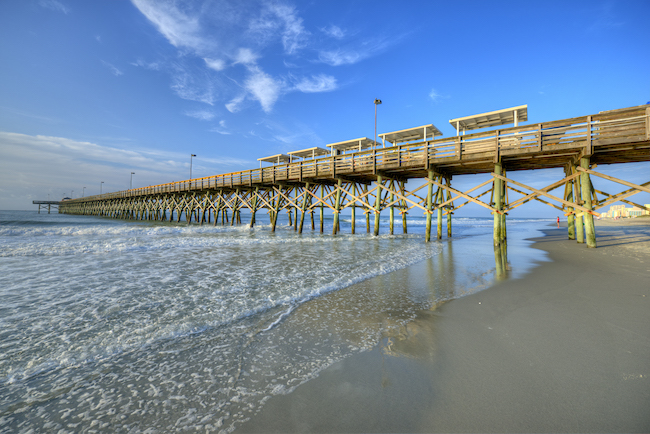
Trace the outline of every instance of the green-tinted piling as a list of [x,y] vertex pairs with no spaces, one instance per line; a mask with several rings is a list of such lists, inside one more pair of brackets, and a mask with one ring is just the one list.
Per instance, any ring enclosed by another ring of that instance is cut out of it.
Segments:
[[[581,180],[582,195],[584,202],[584,207],[593,210],[592,203],[592,188],[589,174],[583,171],[580,176]],[[597,248],[595,229],[592,213],[584,213],[584,221],[586,236],[586,240],[588,248]],[[589,169],[589,158],[585,157],[581,157],[580,166],[584,169]]]
[[[433,184],[429,182],[428,184],[427,197],[426,225],[425,232],[425,242],[430,242],[431,236],[432,211],[433,199]],[[434,171],[429,169],[428,174],[428,180],[433,181],[434,177]]]

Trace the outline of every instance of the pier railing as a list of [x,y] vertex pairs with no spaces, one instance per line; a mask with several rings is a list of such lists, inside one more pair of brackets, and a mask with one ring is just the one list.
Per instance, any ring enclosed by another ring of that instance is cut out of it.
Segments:
[[559,152],[578,149],[585,155],[591,155],[598,150],[602,152],[615,151],[620,145],[650,140],[650,106],[640,106],[587,116],[458,136],[324,157],[285,164],[206,177],[74,199],[79,202],[133,197],[177,192],[200,191],[208,189],[239,188],[316,180],[321,182],[343,176],[360,177],[373,175],[379,172],[402,173],[405,177],[417,171],[425,170],[434,165],[452,163],[497,161],[501,158]]

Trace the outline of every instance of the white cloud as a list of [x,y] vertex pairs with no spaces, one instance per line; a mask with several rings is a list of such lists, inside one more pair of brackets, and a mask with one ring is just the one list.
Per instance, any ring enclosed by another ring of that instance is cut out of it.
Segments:
[[326,34],[326,35],[336,39],[342,39],[345,37],[346,33],[339,27],[335,25],[331,25],[331,26],[324,28],[321,29],[322,32]]
[[245,99],[245,94],[240,94],[225,105],[226,109],[232,113],[235,113],[241,110],[241,106],[243,102]]
[[180,98],[193,101],[201,102],[206,104],[213,105],[215,100],[215,93],[214,86],[208,77],[203,76],[185,68],[181,65],[176,64],[174,69],[174,73],[172,80],[171,88]]
[[319,54],[319,60],[324,63],[334,66],[339,66],[343,65],[354,64],[380,53],[384,51],[402,39],[405,35],[394,35],[391,39],[383,38],[378,38],[365,40],[355,43],[343,48],[339,48],[331,50],[322,50]]
[[216,71],[221,71],[225,69],[226,65],[224,61],[219,59],[211,59],[205,58],[203,59],[208,67]]
[[319,74],[321,75],[313,76],[310,78],[304,78],[295,85],[295,89],[302,92],[307,93],[327,92],[337,89],[337,81],[335,77],[323,74]]
[[155,70],[157,71],[161,69],[161,64],[158,62],[147,62],[142,59],[138,59],[134,62],[131,62],[131,65],[151,70]]
[[289,5],[269,2],[264,5],[258,17],[250,21],[249,28],[250,32],[258,37],[258,41],[263,45],[267,45],[278,37],[281,38],[285,54],[294,54],[300,49],[305,47],[310,33],[304,28],[302,18],[299,17],[294,7]]
[[110,70],[112,74],[116,76],[120,76],[123,75],[123,72],[113,65],[109,63],[102,60],[101,62]]
[[59,1],[55,0],[40,0],[38,4],[42,7],[49,9],[54,11],[63,13],[67,15],[70,11],[70,8]]
[[365,56],[358,52],[354,50],[346,50],[338,49],[336,50],[324,51],[319,54],[319,58],[321,62],[325,63],[332,66],[338,66],[352,64],[356,63],[363,59]]
[[191,16],[178,8],[176,2],[169,0],[132,0],[132,2],[149,21],[151,21],[162,35],[173,45],[178,48],[189,48],[195,51],[200,52],[206,49],[210,44],[208,40],[201,36],[201,28],[199,22],[199,15]]
[[308,34],[302,24],[303,20],[295,15],[295,8],[286,5],[274,4],[271,8],[283,22],[284,26],[282,37],[283,46],[286,53],[293,54],[298,50],[305,46]]
[[227,130],[227,128],[225,120],[221,120],[219,121],[219,125],[220,126],[211,128],[209,131],[216,132],[223,135],[229,135],[232,133]]
[[209,121],[215,118],[216,116],[213,112],[205,110],[199,110],[197,111],[185,112],[184,114],[187,116],[197,119],[205,121]]
[[252,98],[258,101],[261,105],[263,110],[267,113],[271,111],[273,106],[279,97],[282,89],[282,87],[280,83],[257,67],[251,69],[251,75],[246,80],[244,85],[246,90],[251,94]]
[[441,96],[435,89],[431,89],[429,96],[434,102],[439,100],[441,97]]
[[247,48],[240,48],[236,56],[235,57],[234,64],[255,65],[259,56],[251,50]]
[[[308,93],[332,91],[339,86],[336,77],[321,73],[322,64],[337,66],[355,64],[384,50],[401,38],[400,34],[386,39],[376,38],[345,42],[351,34],[335,24],[319,29],[321,38],[312,38],[296,6],[282,0],[251,0],[247,2],[232,0],[185,2],[177,0],[131,0],[134,4],[169,43],[178,48],[179,55],[173,63],[166,62],[159,66],[169,72],[172,79],[171,88],[181,98],[213,105],[217,101],[222,102],[229,111],[234,113],[252,105],[246,105],[246,101],[256,101],[267,114],[284,94],[297,91]],[[304,70],[300,75],[306,78],[295,79],[287,72],[288,68]],[[344,43],[339,47],[325,46],[326,40],[331,42]],[[140,60],[135,64],[152,69],[156,68]],[[313,53],[318,53],[318,61],[314,62]],[[245,68],[232,68],[238,64]],[[283,58],[278,58],[277,54],[284,54]]]

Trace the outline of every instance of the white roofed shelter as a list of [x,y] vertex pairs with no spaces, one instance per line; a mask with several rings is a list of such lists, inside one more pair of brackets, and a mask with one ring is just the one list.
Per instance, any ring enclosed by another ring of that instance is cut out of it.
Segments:
[[258,158],[258,161],[260,161],[260,169],[262,166],[262,162],[265,162],[273,164],[288,163],[292,160],[291,159],[290,156],[283,154],[275,154],[277,155],[267,156],[269,157]]
[[339,152],[345,152],[350,150],[359,151],[363,149],[372,148],[373,146],[377,147],[377,143],[373,140],[366,137],[356,139],[325,145],[331,149],[331,154],[335,155]]
[[458,136],[462,130],[463,134],[467,131],[513,123],[516,127],[520,121],[527,121],[527,105],[520,106],[474,115],[449,120],[450,124],[456,129]]
[[417,127],[386,133],[378,135],[382,138],[382,142],[385,147],[385,142],[391,143],[394,145],[401,143],[415,141],[424,141],[429,140],[429,136],[432,140],[437,136],[442,136],[443,134],[439,129],[432,124]]
[[292,162],[294,158],[301,158],[305,159],[310,158],[314,159],[318,156],[329,155],[330,151],[326,149],[319,147],[314,147],[301,150],[288,152],[289,156],[290,155]]

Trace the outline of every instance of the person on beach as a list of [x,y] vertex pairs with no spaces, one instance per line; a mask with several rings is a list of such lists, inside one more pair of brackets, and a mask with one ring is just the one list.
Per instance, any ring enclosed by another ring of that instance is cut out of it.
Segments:
[[557,226],[559,229],[560,225],[560,218],[558,215],[557,220]]

